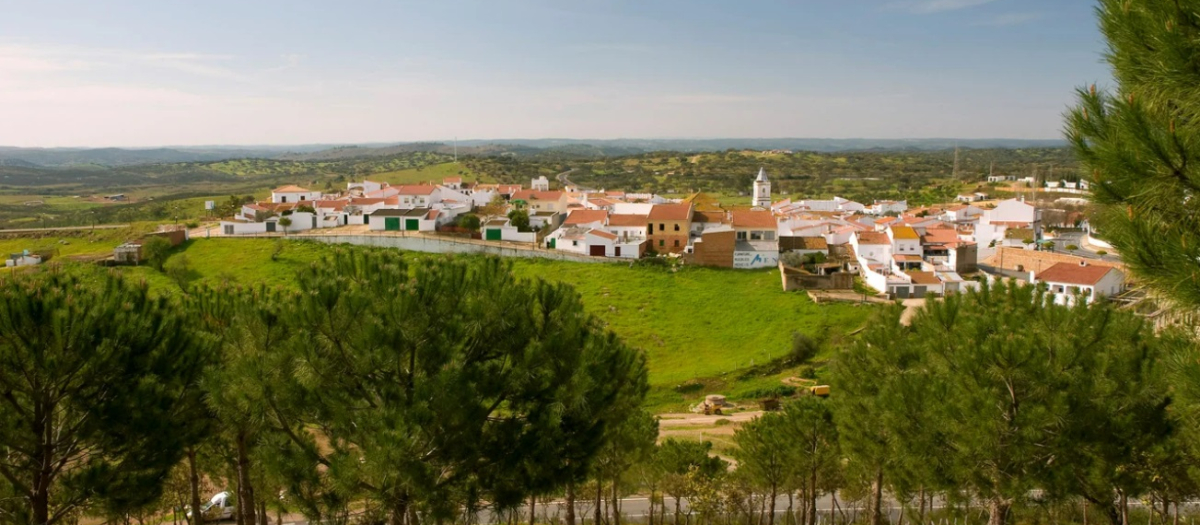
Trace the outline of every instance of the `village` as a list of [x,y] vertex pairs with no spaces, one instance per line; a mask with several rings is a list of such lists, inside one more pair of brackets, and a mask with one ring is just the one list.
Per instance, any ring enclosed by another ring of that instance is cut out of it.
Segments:
[[[982,192],[958,195],[955,203],[911,209],[905,201],[881,200],[866,204],[836,197],[828,200],[773,198],[769,174],[760,168],[745,206],[724,204],[701,192],[682,198],[607,190],[589,191],[567,184],[555,189],[544,175],[532,180],[529,189],[516,184],[484,184],[451,177],[437,183],[394,185],[366,180],[348,183],[344,192],[328,193],[291,185],[273,189],[269,200],[244,204],[237,214],[203,230],[205,236],[246,237],[285,235],[415,235],[468,237],[483,245],[504,246],[593,260],[631,260],[652,257],[676,258],[688,264],[738,269],[781,268],[785,288],[848,290],[854,288],[856,275],[863,285],[891,299],[919,298],[976,289],[983,280],[1004,277],[1045,284],[1058,302],[1090,301],[1122,293],[1126,286],[1121,264],[1106,256],[1109,244],[1092,236],[1077,213],[1046,224],[1041,210],[1021,197],[990,201]],[[1046,189],[1078,195],[1061,199],[1073,203],[1086,202],[1087,184],[1048,180]],[[1055,250],[1054,235],[1059,228],[1081,232],[1075,242],[1091,249]],[[139,243],[133,241],[118,248],[118,261],[136,260]],[[1001,177],[995,182],[1034,183]],[[10,258],[8,265],[36,262]]]

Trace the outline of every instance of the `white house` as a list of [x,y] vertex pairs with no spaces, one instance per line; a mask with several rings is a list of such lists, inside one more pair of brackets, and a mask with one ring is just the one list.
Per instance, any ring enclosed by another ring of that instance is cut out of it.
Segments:
[[27,266],[40,264],[42,263],[42,259],[40,255],[32,254],[26,249],[22,253],[10,254],[5,261],[5,266],[10,267]]
[[272,190],[271,195],[271,202],[276,203],[294,203],[302,201],[308,201],[319,200],[322,196],[321,192],[309,190],[295,185],[287,185]]
[[1031,229],[1035,241],[1041,238],[1041,211],[1021,200],[1015,199],[1009,199],[999,203],[995,208],[984,211],[975,230],[975,242],[981,245],[987,246],[993,243],[1002,244],[1007,236],[1006,232],[1010,229]]
[[435,231],[439,212],[428,208],[396,209],[392,208],[376,209],[369,214],[368,229],[372,231]]
[[620,238],[622,242],[640,242],[647,239],[648,223],[648,213],[646,214],[609,214],[604,229]]
[[1055,304],[1074,305],[1080,297],[1086,303],[1093,303],[1098,299],[1115,295],[1124,290],[1124,274],[1115,268],[1106,266],[1091,265],[1082,260],[1078,264],[1066,262],[1058,263],[1033,276],[1033,283],[1044,283],[1048,291],[1053,295]]
[[492,241],[504,241],[532,243],[537,241],[537,232],[522,232],[507,219],[494,219],[486,223],[483,228],[483,235],[485,240]]
[[580,209],[577,208],[570,211],[563,223],[563,227],[581,227],[590,229],[597,228],[603,228],[608,220],[608,212],[604,210]]
[[887,200],[882,201],[876,201],[864,211],[874,215],[882,215],[894,213],[899,214],[907,210],[907,202],[904,200],[897,201]]
[[548,179],[544,175],[538,177],[531,180],[531,189],[534,191],[541,191],[546,192],[550,191],[550,184]]
[[358,196],[363,196],[369,193],[381,190],[386,185],[383,183],[366,180],[360,182],[347,182],[347,194]]

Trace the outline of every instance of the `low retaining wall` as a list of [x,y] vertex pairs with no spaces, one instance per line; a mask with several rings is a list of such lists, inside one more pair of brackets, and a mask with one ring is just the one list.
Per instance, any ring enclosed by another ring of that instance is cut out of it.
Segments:
[[290,237],[296,240],[308,240],[333,244],[347,244],[393,248],[408,251],[431,253],[481,253],[509,257],[543,258],[576,262],[614,262],[605,258],[580,255],[554,250],[520,248],[486,243],[482,241],[469,241],[464,239],[436,238],[420,236],[356,235],[325,235],[307,234]]

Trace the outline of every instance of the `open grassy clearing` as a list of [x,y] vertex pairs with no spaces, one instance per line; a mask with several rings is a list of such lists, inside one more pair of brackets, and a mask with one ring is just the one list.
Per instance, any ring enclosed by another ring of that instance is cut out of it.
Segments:
[[[650,368],[652,389],[648,402],[657,411],[682,411],[708,393],[721,393],[748,406],[782,384],[780,380],[798,373],[796,368],[763,366],[789,353],[793,332],[836,340],[862,325],[869,307],[845,304],[815,305],[804,294],[782,292],[775,270],[741,271],[686,267],[676,272],[655,267],[517,259],[512,261],[514,274],[527,278],[540,277],[573,285],[583,297],[585,307],[632,346],[645,350]],[[331,245],[298,241],[280,241],[268,239],[208,239],[198,238],[175,250],[167,265],[186,265],[191,282],[232,282],[273,286],[289,286],[296,271],[334,249]],[[145,267],[125,270],[167,293],[178,293],[178,285],[163,274]],[[114,239],[85,245],[90,248],[110,249],[120,242]],[[73,242],[64,249],[81,250],[85,247]]]
[[372,174],[364,178],[378,182],[387,182],[394,185],[399,184],[419,184],[431,182],[440,184],[443,179],[449,177],[462,177],[464,181],[496,182],[492,177],[477,174],[460,163],[450,162],[440,164]]

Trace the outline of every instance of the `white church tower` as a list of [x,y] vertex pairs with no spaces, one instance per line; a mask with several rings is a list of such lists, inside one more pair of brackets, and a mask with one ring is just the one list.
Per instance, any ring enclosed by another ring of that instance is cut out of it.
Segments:
[[771,185],[766,176],[765,169],[760,167],[760,170],[753,184],[753,199],[752,206],[759,207],[770,209],[771,205]]

